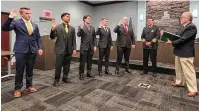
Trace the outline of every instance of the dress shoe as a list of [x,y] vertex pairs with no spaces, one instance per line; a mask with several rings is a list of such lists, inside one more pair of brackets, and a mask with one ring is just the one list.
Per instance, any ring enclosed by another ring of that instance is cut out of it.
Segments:
[[58,81],[54,81],[53,86],[58,87],[59,86],[59,82]]
[[149,73],[146,71],[144,71],[139,74],[142,75]]
[[157,73],[153,72],[153,77],[157,77]]
[[171,85],[175,87],[185,87],[183,85],[179,85],[174,82],[172,82]]
[[85,78],[80,76],[79,79],[81,80],[85,80],[83,79]]
[[105,74],[111,75],[113,74],[108,71],[105,71]]
[[98,72],[100,73],[97,75],[102,76],[102,72]]
[[128,69],[126,69],[127,74],[128,73],[130,73],[132,72]]
[[14,98],[22,97],[21,96],[21,91],[20,90],[16,90],[14,93]]
[[62,81],[66,83],[71,83],[71,82],[68,78],[66,79],[63,78]]
[[28,87],[27,90],[31,93],[37,92],[36,88],[30,87]]
[[95,76],[91,74],[87,74],[87,77],[91,78],[95,78]]
[[119,70],[115,70],[115,74],[118,75],[119,75]]
[[79,78],[80,80],[84,80],[84,74],[80,74]]
[[198,92],[189,92],[187,95],[187,96],[192,97],[199,95],[198,94]]

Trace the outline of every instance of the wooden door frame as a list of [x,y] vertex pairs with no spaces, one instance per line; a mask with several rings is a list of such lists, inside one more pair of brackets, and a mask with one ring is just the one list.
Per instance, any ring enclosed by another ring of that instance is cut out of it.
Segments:
[[[9,43],[10,50],[9,48],[10,52],[12,48],[12,33],[13,32],[9,31],[9,37],[10,39],[9,41],[10,45]],[[3,10],[5,11],[3,11],[2,9],[1,14],[7,14],[9,18],[9,16],[10,12],[8,11]],[[2,24],[1,23],[1,25],[2,25]]]

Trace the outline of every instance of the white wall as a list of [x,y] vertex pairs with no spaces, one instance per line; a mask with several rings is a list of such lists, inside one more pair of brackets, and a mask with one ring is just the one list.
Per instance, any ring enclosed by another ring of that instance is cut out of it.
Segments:
[[114,4],[108,5],[98,6],[94,8],[94,16],[92,17],[93,21],[93,24],[95,27],[99,26],[100,21],[103,16],[107,17],[109,22],[108,25],[111,28],[112,32],[112,38],[114,42],[116,39],[116,33],[113,32],[114,27],[118,24],[121,18],[125,16],[128,17],[132,17],[133,29],[134,29],[135,37],[137,34],[137,1],[132,1],[134,2],[127,2]]
[[[70,24],[76,28],[76,32],[77,31],[77,27],[80,23],[81,22],[84,15],[88,14],[92,16],[93,16],[93,7],[92,7],[80,2],[62,1],[2,1],[1,4],[1,10],[5,12],[11,12],[9,11],[13,8],[17,8],[18,9],[21,7],[29,7],[31,10],[32,16],[31,14],[32,21],[38,24],[39,26],[41,36],[42,35],[49,35],[50,33],[51,26],[51,22],[40,22],[39,24],[39,16],[43,16],[42,15],[43,10],[47,10],[52,11],[52,17],[56,19],[57,23],[58,24],[62,22],[61,19],[61,14],[65,12],[67,12],[71,14],[71,20]],[[11,33],[11,42],[10,46],[12,49],[10,50],[13,50],[13,48],[15,40],[15,34],[13,30]],[[81,48],[80,47],[80,39],[81,38],[77,37],[77,49]],[[20,16],[16,17],[19,18],[20,18]],[[15,61],[14,57],[13,60],[14,61]]]
[[[63,12],[69,12],[71,15],[71,22],[70,24],[76,28],[76,32],[79,24],[82,20],[82,17],[87,14],[91,15],[92,20],[92,24],[95,28],[100,25],[99,24],[100,21],[103,16],[107,17],[109,20],[109,24],[108,24],[112,31],[112,35],[114,42],[116,39],[116,35],[113,31],[113,28],[118,24],[120,19],[125,16],[130,17],[132,17],[134,31],[136,36],[137,36],[137,40],[141,40],[141,33],[146,23],[146,2],[144,1],[136,1],[120,3],[95,7],[90,6],[80,2],[74,1],[22,1],[2,1],[1,4],[2,8],[0,9],[5,12],[11,12],[9,11],[13,8],[28,7],[30,7],[32,12],[32,20],[38,24],[40,28],[40,31],[41,35],[49,35],[50,32],[51,22],[44,22],[40,23],[39,20],[39,16],[43,16],[42,15],[43,10],[47,10],[52,11],[52,17],[56,19],[58,24],[62,22],[60,17]],[[190,1],[190,12],[194,9],[198,9],[198,13],[199,11],[199,1]],[[15,41],[15,33],[11,31],[11,46],[10,46],[12,49]],[[198,30],[198,34],[199,32],[199,17],[197,17],[193,19],[193,23],[197,26]],[[80,45],[80,38],[77,37],[77,49],[79,49]],[[144,14],[144,19],[142,22],[140,19],[140,14]],[[199,37],[199,34],[196,36]],[[20,16],[17,17],[20,18]]]
[[[140,41],[141,40],[141,36],[143,28],[146,26],[146,2],[144,1],[138,1],[138,8],[137,21],[138,19],[137,25],[138,23],[137,28],[137,37],[138,35],[137,40]],[[143,20],[140,20],[140,15],[143,15]]]
[[[6,11],[8,12],[13,8],[27,7],[31,8],[32,16],[32,21],[33,21],[39,25],[40,29],[40,34],[43,35],[49,35],[50,32],[51,22],[40,22],[39,24],[39,16],[43,16],[42,15],[43,10],[47,10],[52,11],[52,17],[56,19],[57,23],[58,24],[62,22],[60,17],[62,13],[67,12],[69,12],[71,15],[71,22],[70,24],[76,28],[78,28],[77,27],[81,21],[83,16],[86,14],[90,14],[92,17],[93,13],[92,7],[87,5],[80,2],[62,1],[41,1],[43,2],[35,1],[17,1],[13,2],[9,1],[3,1],[2,4],[2,11]],[[12,48],[15,40],[15,36],[13,32],[12,34],[12,41],[11,46]],[[79,49],[80,38],[77,37],[77,45]],[[20,18],[19,16],[18,18]]]
[[198,11],[198,17],[197,18],[193,18],[193,22],[196,26],[197,28],[197,36],[195,37],[199,38],[199,1],[190,1],[190,10],[192,13],[193,9],[197,9]]

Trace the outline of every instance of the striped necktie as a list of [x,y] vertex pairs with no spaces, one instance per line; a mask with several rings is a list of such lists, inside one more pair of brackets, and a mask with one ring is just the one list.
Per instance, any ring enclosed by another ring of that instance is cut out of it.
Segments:
[[125,32],[127,33],[128,32],[128,28],[127,25],[124,25]]

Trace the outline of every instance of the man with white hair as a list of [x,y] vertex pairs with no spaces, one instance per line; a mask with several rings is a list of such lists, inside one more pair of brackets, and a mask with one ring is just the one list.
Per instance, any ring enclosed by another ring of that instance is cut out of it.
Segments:
[[118,25],[114,28],[114,32],[117,33],[117,38],[116,42],[117,50],[117,63],[116,67],[115,74],[119,74],[119,70],[122,60],[123,55],[124,55],[125,61],[125,66],[126,72],[131,73],[129,70],[129,58],[131,50],[131,48],[135,48],[135,39],[133,28],[128,26],[128,19],[127,17],[123,17],[120,21]]
[[174,83],[172,83],[172,86],[176,87],[181,86],[185,86],[185,83],[187,87],[189,92],[187,95],[190,97],[196,96],[198,93],[197,87],[196,74],[194,69],[193,60],[194,62],[195,51],[194,44],[197,32],[197,30],[196,26],[192,23],[192,18],[193,20],[192,14],[189,12],[184,12],[180,18],[180,23],[181,21],[182,26],[178,32],[177,35],[181,36],[180,37],[180,39],[173,41],[168,40],[167,43],[168,44],[172,44],[174,48],[175,59],[175,63],[176,79]]

